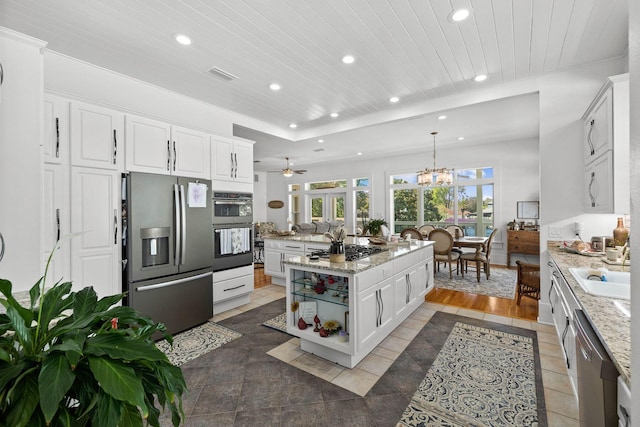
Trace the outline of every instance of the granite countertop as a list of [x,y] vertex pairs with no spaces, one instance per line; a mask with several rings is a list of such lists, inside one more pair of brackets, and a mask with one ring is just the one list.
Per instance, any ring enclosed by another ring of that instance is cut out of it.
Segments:
[[[328,244],[332,241],[323,234],[304,234],[286,235],[270,234],[268,235],[262,236],[262,240],[277,240],[294,241],[306,243],[324,243]],[[360,237],[348,236],[344,241],[345,244],[359,244],[366,245],[369,243],[368,238],[364,237]]]
[[576,297],[604,345],[621,375],[629,386],[631,382],[631,358],[630,301],[626,300],[596,296],[586,293],[581,287],[568,269],[572,267],[584,267],[591,268],[598,264],[598,268],[605,268],[611,271],[630,271],[629,265],[625,267],[606,264],[596,257],[589,257],[565,252],[558,249],[561,242],[553,241],[548,241],[547,246],[548,252]]
[[[414,240],[409,243],[392,243],[385,245],[389,250],[382,252],[354,261],[338,263],[329,261],[328,259],[322,259],[314,261],[305,256],[296,256],[284,261],[285,264],[333,271],[352,274],[356,274],[383,264],[392,261],[397,258],[432,245],[433,241],[424,241]],[[363,244],[363,238],[359,238],[359,244]]]

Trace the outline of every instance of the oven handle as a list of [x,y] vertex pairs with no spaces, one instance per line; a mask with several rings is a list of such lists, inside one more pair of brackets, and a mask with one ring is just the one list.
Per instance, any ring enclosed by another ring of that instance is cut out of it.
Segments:
[[214,204],[217,205],[244,205],[251,204],[251,201],[238,201],[235,200],[231,201],[214,201]]

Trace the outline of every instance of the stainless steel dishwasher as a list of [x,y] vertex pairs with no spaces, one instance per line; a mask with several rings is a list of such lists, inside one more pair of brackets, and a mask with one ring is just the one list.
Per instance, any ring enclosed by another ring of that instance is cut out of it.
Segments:
[[616,409],[617,403],[617,382],[618,372],[597,335],[583,311],[577,309],[575,312],[574,323],[576,331],[577,377],[580,423],[581,427],[600,427],[617,426],[618,420]]

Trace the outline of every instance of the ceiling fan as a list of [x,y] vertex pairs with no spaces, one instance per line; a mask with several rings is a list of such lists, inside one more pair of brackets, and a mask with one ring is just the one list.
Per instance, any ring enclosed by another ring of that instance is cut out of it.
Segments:
[[278,172],[280,173],[287,178],[293,176],[293,174],[302,174],[308,171],[306,170],[295,170],[290,167],[289,158],[285,156],[286,162],[286,168],[282,169],[283,170],[267,171],[270,172]]

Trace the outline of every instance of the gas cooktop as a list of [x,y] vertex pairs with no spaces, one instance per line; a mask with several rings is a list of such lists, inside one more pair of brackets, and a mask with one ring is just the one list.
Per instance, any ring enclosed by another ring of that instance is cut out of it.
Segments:
[[[345,244],[345,261],[354,261],[360,259],[365,258],[378,253],[384,252],[388,250],[388,248],[377,246],[369,246],[350,244]],[[325,250],[321,251],[315,251],[307,256],[317,256],[320,258],[329,258],[329,251]]]

